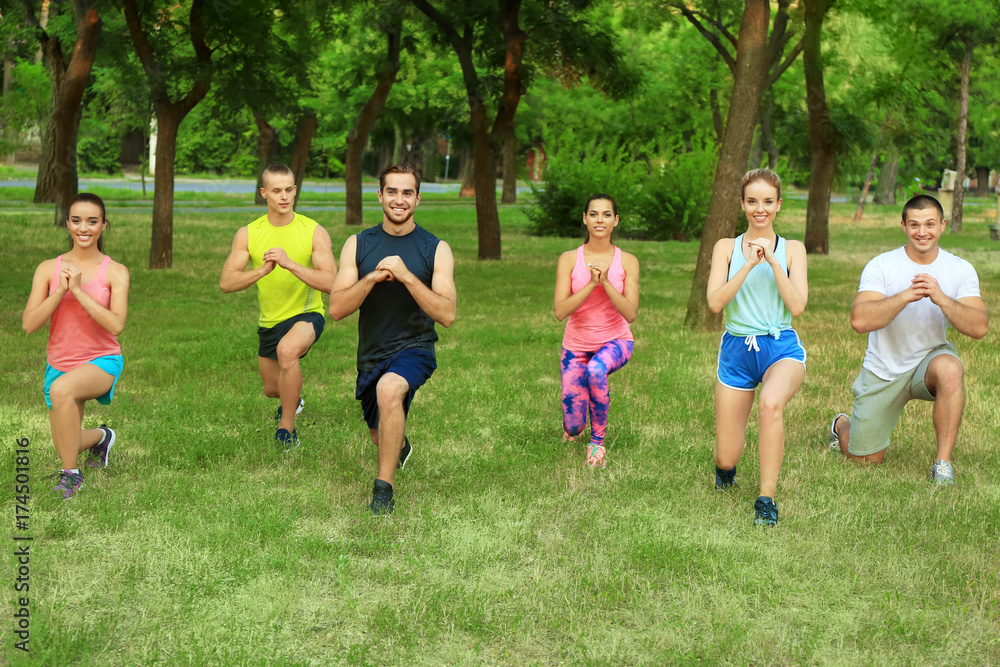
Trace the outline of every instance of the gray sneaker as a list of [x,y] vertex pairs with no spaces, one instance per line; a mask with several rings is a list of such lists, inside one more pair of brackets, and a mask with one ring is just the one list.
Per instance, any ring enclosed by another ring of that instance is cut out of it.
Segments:
[[839,437],[835,429],[836,422],[841,417],[846,417],[850,422],[850,417],[844,413],[838,413],[832,419],[829,431],[829,453],[834,454],[843,454],[840,444]]
[[932,468],[932,479],[935,484],[944,485],[954,485],[954,472],[951,463],[944,460],[936,460]]

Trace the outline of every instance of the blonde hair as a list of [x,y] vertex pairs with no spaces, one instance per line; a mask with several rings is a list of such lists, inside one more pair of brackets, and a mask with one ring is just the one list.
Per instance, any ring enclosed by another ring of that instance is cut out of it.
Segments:
[[762,181],[776,188],[777,192],[777,198],[781,200],[781,179],[775,172],[768,168],[759,168],[747,172],[742,179],[741,190],[741,198],[745,196],[745,188],[750,184],[757,181]]

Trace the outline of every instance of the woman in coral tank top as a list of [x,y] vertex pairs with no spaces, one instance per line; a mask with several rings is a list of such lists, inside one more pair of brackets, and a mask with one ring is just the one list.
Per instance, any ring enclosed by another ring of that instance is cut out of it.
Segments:
[[117,433],[103,425],[96,429],[81,429],[85,402],[92,398],[109,405],[124,365],[117,337],[125,326],[130,275],[126,268],[103,253],[103,233],[108,225],[103,200],[91,193],[79,193],[71,201],[67,223],[70,247],[67,253],[40,263],[34,275],[31,291],[22,319],[23,329],[30,334],[50,322],[44,390],[45,399],[48,406],[54,446],[63,464],[54,492],[62,498],[70,498],[83,487],[83,478],[78,466],[79,454],[87,450],[86,464],[91,467],[105,467]]
[[626,364],[632,356],[634,341],[629,325],[636,319],[639,302],[639,263],[635,256],[624,252],[612,243],[611,236],[619,221],[616,202],[609,194],[597,194],[588,199],[584,209],[583,223],[587,231],[587,241],[576,250],[563,253],[559,258],[555,291],[555,314],[558,320],[569,318],[562,343],[561,376],[564,438],[572,440],[584,430],[589,412],[591,423],[591,442],[587,450],[587,466],[603,469],[606,465],[605,433],[610,401],[607,376]]

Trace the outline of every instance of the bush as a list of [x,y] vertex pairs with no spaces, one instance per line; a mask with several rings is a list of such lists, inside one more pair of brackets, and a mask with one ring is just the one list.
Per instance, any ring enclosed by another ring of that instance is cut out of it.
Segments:
[[581,146],[572,130],[554,140],[545,141],[548,151],[545,166],[545,185],[540,187],[532,182],[531,186],[535,199],[535,207],[526,212],[536,235],[577,236],[582,232],[583,206],[590,195],[600,192],[608,193],[615,197],[621,218],[619,234],[634,235],[641,230],[640,217],[644,201],[638,185],[648,170],[645,164],[635,161],[624,146],[605,142],[592,141]]
[[111,174],[120,172],[121,136],[113,127],[94,117],[81,119],[78,138],[77,151],[78,170],[85,172],[95,172]]
[[545,142],[549,152],[546,159],[544,186],[531,185],[537,203],[527,214],[537,235],[577,236],[582,230],[582,208],[589,196],[598,192],[607,192],[616,198],[621,219],[618,232],[625,237],[661,239],[687,239],[699,235],[707,212],[716,157],[715,145],[698,137],[689,147],[678,145],[662,150],[595,141],[581,145],[572,131]]

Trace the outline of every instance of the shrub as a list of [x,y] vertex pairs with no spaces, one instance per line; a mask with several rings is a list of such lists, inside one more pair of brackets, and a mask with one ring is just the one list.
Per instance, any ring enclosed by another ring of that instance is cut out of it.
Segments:
[[662,239],[687,239],[699,235],[707,213],[716,158],[716,147],[709,141],[697,136],[688,146],[678,144],[662,149],[597,141],[580,144],[572,131],[546,141],[549,152],[545,163],[545,186],[531,185],[536,204],[527,214],[533,225],[533,233],[540,235],[574,236],[580,234],[583,205],[590,194],[604,191],[615,197],[621,218],[619,233],[627,237]]

